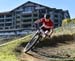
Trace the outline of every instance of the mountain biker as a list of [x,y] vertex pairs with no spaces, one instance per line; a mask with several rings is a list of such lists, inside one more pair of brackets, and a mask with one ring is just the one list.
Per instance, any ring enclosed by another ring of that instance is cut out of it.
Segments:
[[[35,21],[35,24],[42,23],[42,26],[39,28],[41,28],[43,32],[44,34],[46,32],[44,31],[48,31],[47,36],[51,37],[50,36],[52,35],[53,31],[54,25],[51,19],[50,20],[50,15],[49,14],[45,14],[44,17]],[[44,36],[42,37],[45,37],[45,34],[42,35]]]

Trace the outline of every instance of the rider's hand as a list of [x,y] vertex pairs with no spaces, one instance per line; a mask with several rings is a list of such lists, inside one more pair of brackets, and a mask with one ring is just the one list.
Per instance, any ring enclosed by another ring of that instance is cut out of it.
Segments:
[[35,23],[34,26],[36,29],[39,29],[39,24],[37,23]]

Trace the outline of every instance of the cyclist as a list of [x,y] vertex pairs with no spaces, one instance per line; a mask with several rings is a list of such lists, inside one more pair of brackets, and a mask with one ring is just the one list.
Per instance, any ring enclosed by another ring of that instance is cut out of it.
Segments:
[[35,24],[42,23],[42,26],[40,28],[42,29],[43,37],[45,37],[46,35],[45,35],[45,31],[49,31],[47,32],[47,36],[48,36],[50,37],[52,35],[53,31],[54,25],[51,19],[50,20],[50,15],[49,14],[45,14],[44,17],[35,21]]

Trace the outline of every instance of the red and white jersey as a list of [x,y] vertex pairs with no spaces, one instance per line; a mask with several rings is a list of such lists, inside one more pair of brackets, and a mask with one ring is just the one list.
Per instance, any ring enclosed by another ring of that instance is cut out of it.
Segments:
[[51,20],[47,21],[45,20],[47,19],[43,18],[39,21],[43,23],[42,26],[43,27],[47,28],[48,29],[53,28],[54,25],[52,21]]

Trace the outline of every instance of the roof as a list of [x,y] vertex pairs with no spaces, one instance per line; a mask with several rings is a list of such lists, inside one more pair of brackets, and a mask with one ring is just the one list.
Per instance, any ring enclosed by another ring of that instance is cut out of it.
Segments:
[[[46,6],[36,3],[29,1],[27,1],[27,2],[19,6],[12,10],[11,11],[11,12],[27,4],[30,3],[37,5],[38,5],[51,9],[49,8],[51,7]],[[52,9],[57,9],[55,8],[51,8]]]
[[[29,1],[27,1],[27,2],[19,6],[8,12],[4,12],[0,13],[1,14],[6,14],[12,12],[17,9],[29,3],[30,3],[41,6],[54,10],[56,10],[56,8],[51,8],[47,6],[46,6],[36,3]],[[63,9],[59,9],[57,10],[61,10]]]
[[7,14],[9,14],[10,11],[6,12],[0,12],[0,15]]

